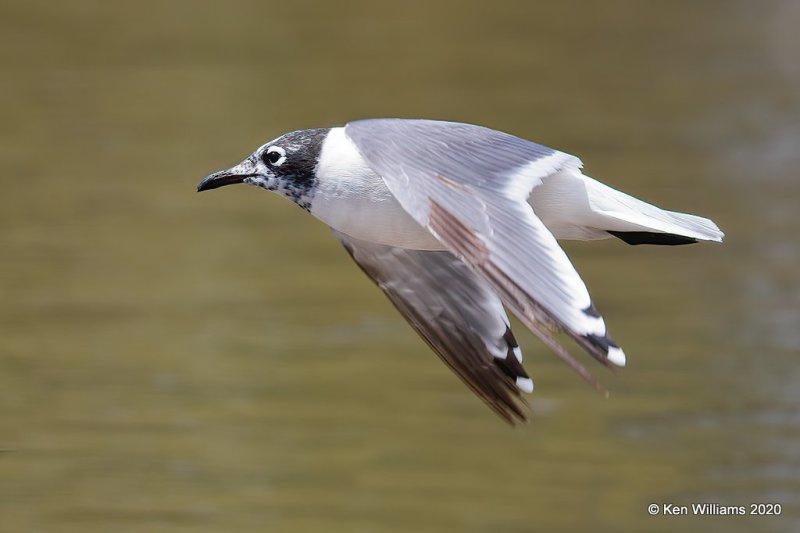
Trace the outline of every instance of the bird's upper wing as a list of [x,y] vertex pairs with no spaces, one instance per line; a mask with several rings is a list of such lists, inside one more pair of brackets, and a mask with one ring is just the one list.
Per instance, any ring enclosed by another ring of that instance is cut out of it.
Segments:
[[583,366],[568,354],[551,336],[550,330],[562,329],[600,362],[624,364],[624,353],[608,336],[604,321],[593,305],[585,285],[554,237],[537,217],[526,200],[531,190],[550,174],[571,165],[579,167],[581,162],[573,156],[503,133],[473,125],[423,120],[373,119],[349,123],[344,130],[369,166],[380,175],[404,209],[453,253],[465,262],[495,290],[507,307],[565,361],[591,383],[597,384]]
[[423,251],[398,248],[359,240],[335,231],[337,236],[351,256],[362,269],[382,290],[415,330],[453,371],[488,405],[498,414],[512,424],[526,420],[526,413],[519,389],[531,392],[533,384],[521,364],[521,352],[511,331],[508,319],[499,298],[462,261],[445,251]]

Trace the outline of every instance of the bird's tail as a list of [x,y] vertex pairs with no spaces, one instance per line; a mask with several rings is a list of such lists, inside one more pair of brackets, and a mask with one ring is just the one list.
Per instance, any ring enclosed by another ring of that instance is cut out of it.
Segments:
[[545,179],[543,183],[533,191],[530,202],[537,214],[557,238],[585,240],[602,239],[612,235],[630,244],[654,244],[669,245],[688,244],[703,240],[721,242],[724,235],[713,221],[698,216],[664,210],[609,187],[583,174],[577,169],[565,169]]

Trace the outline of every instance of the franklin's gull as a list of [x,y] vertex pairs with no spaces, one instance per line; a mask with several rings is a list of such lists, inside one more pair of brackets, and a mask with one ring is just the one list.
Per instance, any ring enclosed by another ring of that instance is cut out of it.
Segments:
[[198,184],[198,192],[236,183],[251,184],[283,195],[328,225],[361,269],[378,285],[416,331],[438,355],[487,405],[510,423],[527,420],[520,391],[531,392],[534,384],[522,365],[522,353],[512,333],[504,306],[586,380],[600,387],[584,367],[565,350],[552,334],[560,329],[603,365],[625,366],[625,353],[611,337],[584,283],[555,239],[595,240],[614,236],[629,244],[681,245],[701,241],[722,241],[723,234],[710,219],[660,209],[607,186],[581,173],[582,163],[577,157],[501,132],[470,124],[427,120],[373,119],[351,122],[344,126],[291,132],[265,144],[236,166],[211,174]]

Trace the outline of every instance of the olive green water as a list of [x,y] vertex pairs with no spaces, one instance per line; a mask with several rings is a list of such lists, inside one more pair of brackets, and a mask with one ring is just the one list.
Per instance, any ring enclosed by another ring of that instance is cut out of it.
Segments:
[[[800,8],[796,2],[574,2],[520,3],[405,2],[44,2],[0,1],[0,532],[173,531],[399,532],[412,531],[800,531],[800,219],[798,215],[800,147]],[[727,232],[726,244],[674,248],[632,247],[612,241],[565,244],[629,358],[629,367],[615,376],[592,366],[613,394],[606,400],[592,391],[526,332],[517,327],[537,389],[531,399],[532,423],[515,431],[496,418],[437,360],[344,254],[326,228],[286,201],[252,188],[232,187],[198,195],[193,190],[203,174],[231,164],[281,132],[372,116],[445,118],[487,124],[581,156],[591,176],[660,205],[710,216]],[[646,505],[661,504],[778,502],[784,507],[781,517],[650,517]]]

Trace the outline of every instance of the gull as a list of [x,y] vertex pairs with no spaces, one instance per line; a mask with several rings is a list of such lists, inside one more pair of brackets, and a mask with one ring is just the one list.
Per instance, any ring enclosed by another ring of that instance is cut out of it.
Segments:
[[329,226],[355,262],[385,294],[413,328],[450,369],[495,412],[511,424],[528,420],[523,394],[533,391],[533,382],[523,366],[521,350],[513,334],[505,308],[510,311],[564,362],[595,387],[603,389],[586,368],[563,347],[553,334],[563,332],[605,367],[625,366],[626,354],[612,338],[584,283],[556,239],[593,240],[615,237],[629,244],[681,245],[703,241],[721,242],[724,235],[710,219],[663,210],[603,184],[583,174],[581,159],[506,133],[471,124],[432,120],[366,119],[338,127],[291,131],[263,145],[236,166],[210,174],[198,184],[198,192],[244,182],[282,195]]

